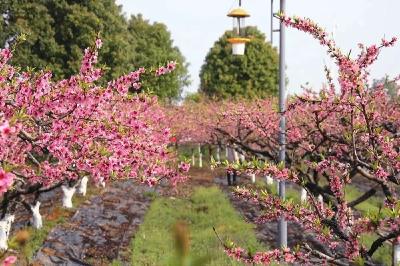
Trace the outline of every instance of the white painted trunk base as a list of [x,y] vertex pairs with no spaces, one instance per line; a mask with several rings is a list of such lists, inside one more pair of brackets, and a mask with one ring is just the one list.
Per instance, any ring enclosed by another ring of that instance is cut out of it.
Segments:
[[266,182],[268,185],[272,185],[273,183],[273,178],[272,177],[268,175],[269,176],[264,177],[266,178]]
[[199,143],[198,147],[199,159],[199,163],[198,165],[201,169],[203,166],[203,162],[202,158],[203,160],[202,156],[203,157],[201,149],[201,145]]
[[307,200],[307,191],[303,188],[301,188],[301,203],[305,203]]
[[235,162],[239,162],[239,156],[237,151],[235,150],[233,150],[234,158]]
[[78,193],[84,195],[82,196],[86,196],[87,189],[87,185],[88,181],[89,180],[87,176],[84,176],[81,181],[78,187]]
[[400,264],[400,244],[394,244],[393,247],[393,263],[395,266],[399,266]]
[[40,213],[40,204],[41,204],[38,200],[35,205],[31,205],[30,207],[32,212],[32,224],[33,228],[38,229],[42,228],[43,224],[42,221],[42,217]]
[[199,155],[199,165],[198,165],[201,169],[203,166],[203,157],[202,159],[203,156],[201,152]]
[[324,210],[324,204],[322,195],[319,195],[318,198],[318,203],[319,203],[322,210]]
[[100,177],[98,181],[97,186],[99,186],[99,185],[104,188],[105,188],[106,184],[104,180],[104,177]]
[[219,162],[220,162],[221,159],[220,154],[220,146],[217,146],[216,155],[216,161]]
[[251,178],[251,182],[254,183],[256,182],[256,178],[255,174],[251,174],[250,176]]
[[7,250],[8,248],[8,242],[10,230],[15,217],[14,215],[9,215],[7,214],[4,219],[0,220],[0,250]]
[[228,161],[229,152],[228,148],[229,147],[225,146],[225,156]]
[[242,154],[240,154],[239,157],[240,157],[240,161],[244,162],[245,160],[245,156]]
[[76,190],[76,187],[72,187],[64,186],[64,185],[61,187],[63,192],[62,206],[65,208],[72,208],[73,206],[72,202],[72,198]]

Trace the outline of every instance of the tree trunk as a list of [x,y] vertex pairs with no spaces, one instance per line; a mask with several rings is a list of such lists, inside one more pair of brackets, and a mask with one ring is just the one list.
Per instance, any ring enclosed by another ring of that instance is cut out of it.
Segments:
[[233,150],[234,156],[234,160],[236,163],[239,162],[239,158],[238,153],[234,148]]
[[15,217],[12,215],[7,214],[4,218],[5,219],[0,220],[0,250],[7,250],[8,248],[8,242],[10,230]]
[[324,206],[323,197],[324,196],[320,195],[318,197],[318,203],[319,203],[322,210],[324,210]]
[[76,190],[76,188],[75,186],[71,187],[63,185],[61,188],[62,188],[63,193],[62,206],[65,208],[72,208],[73,206],[72,202],[72,198]]
[[397,266],[400,265],[400,244],[398,243],[394,243],[393,246],[393,265]]
[[88,181],[89,180],[87,176],[84,176],[81,180],[81,181],[78,187],[78,193],[84,195],[82,196],[86,196],[87,189],[87,185]]
[[106,184],[104,180],[104,177],[101,177],[98,182],[98,186],[99,185],[104,188],[105,188]]
[[256,182],[256,177],[254,173],[253,172],[250,176],[251,178],[251,182],[254,183]]
[[42,228],[43,224],[42,223],[42,217],[40,213],[40,201],[36,201],[35,205],[30,205],[31,213],[32,211],[32,224],[33,228],[38,229]]
[[301,188],[301,203],[305,203],[307,200],[307,191],[303,188]]
[[199,167],[202,168],[203,166],[202,157],[203,155],[201,149],[201,144],[198,144],[199,161]]
[[220,145],[217,145],[216,156],[216,161],[219,162],[221,161],[220,153],[221,147],[220,149]]
[[195,166],[195,153],[193,147],[191,150],[192,153],[191,166]]
[[266,175],[266,182],[268,185],[272,185],[273,183],[273,178],[272,177],[268,175],[267,177]]

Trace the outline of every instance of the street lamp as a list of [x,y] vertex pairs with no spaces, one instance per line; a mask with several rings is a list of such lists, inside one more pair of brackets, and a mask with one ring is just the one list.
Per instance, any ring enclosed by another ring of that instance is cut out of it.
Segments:
[[[285,24],[281,21],[279,30],[273,30],[273,0],[271,0],[271,45],[273,38],[273,32],[279,32],[280,36],[279,37],[279,111],[280,115],[279,128],[279,162],[285,164],[286,160],[286,121],[285,117],[286,105],[285,107],[286,99],[286,85],[285,62]],[[232,44],[232,51],[234,55],[243,55],[245,51],[245,44],[251,40],[245,37],[244,22],[245,18],[251,16],[245,10],[241,8],[241,0],[239,0],[239,8],[234,9],[227,15],[233,18],[234,22],[233,28],[233,32],[236,36],[227,40]],[[287,247],[287,222],[284,217],[281,217],[278,223],[278,245],[281,247]],[[280,181],[278,185],[279,194],[280,198],[285,199],[286,189],[286,185],[284,181]],[[286,0],[280,0],[280,12],[285,14],[286,8]]]
[[244,55],[246,43],[250,41],[250,39],[246,38],[245,25],[245,19],[251,15],[245,10],[241,7],[241,0],[239,0],[239,7],[232,10],[227,14],[227,16],[233,18],[233,37],[229,38],[228,40],[232,45],[232,51],[233,55]]

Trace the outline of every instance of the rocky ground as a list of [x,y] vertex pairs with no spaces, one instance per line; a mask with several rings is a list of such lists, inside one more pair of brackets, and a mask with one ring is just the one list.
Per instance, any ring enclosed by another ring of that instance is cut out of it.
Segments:
[[151,196],[153,189],[144,186],[138,185],[130,181],[124,181],[122,182],[117,182],[106,188],[104,192],[98,196],[94,196],[89,200],[82,204],[68,222],[54,228],[48,236],[42,247],[35,256],[34,261],[34,265],[108,265],[110,261],[116,260],[125,261],[129,261],[128,251],[130,242],[136,230],[141,223],[146,212],[151,202]]

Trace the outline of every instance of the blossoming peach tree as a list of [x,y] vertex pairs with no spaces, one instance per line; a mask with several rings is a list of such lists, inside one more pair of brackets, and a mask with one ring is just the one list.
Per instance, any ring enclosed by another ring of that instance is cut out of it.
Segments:
[[212,153],[212,147],[217,145],[216,153],[218,158],[221,150],[222,143],[219,137],[220,135],[215,132],[212,127],[216,122],[216,117],[215,113],[221,110],[220,103],[216,103],[212,101],[202,101],[198,103],[194,102],[186,102],[178,106],[166,106],[165,111],[167,115],[167,123],[171,126],[171,130],[176,146],[181,145],[186,147],[184,148],[191,148],[191,161],[192,166],[195,164],[195,146],[197,146],[198,152],[199,166],[202,166],[202,146],[208,146],[210,156]]
[[79,73],[61,81],[52,81],[50,71],[21,71],[8,63],[12,55],[12,49],[0,49],[0,190],[1,196],[0,249],[6,249],[8,237],[16,205],[23,204],[33,215],[33,225],[39,229],[42,224],[42,218],[39,212],[39,195],[61,186],[64,193],[63,203],[64,207],[72,207],[72,196],[78,184],[83,191],[89,177],[95,182],[104,182],[126,178],[131,178],[152,186],[165,179],[174,185],[186,178],[181,172],[188,171],[185,162],[178,165],[174,155],[170,150],[170,130],[163,122],[165,115],[156,98],[140,92],[142,78],[156,78],[174,70],[176,64],[172,62],[155,70],[146,70],[142,68],[104,84],[100,79],[105,71],[100,67],[96,67],[98,52],[102,44],[99,38],[94,46],[85,50]]
[[[245,106],[237,103],[219,113],[219,121],[213,129],[228,141],[234,143],[250,157],[254,156],[255,160],[234,164],[225,162],[224,166],[259,175],[270,175],[279,180],[295,183],[306,192],[307,201],[301,204],[282,199],[265,191],[252,190],[245,188],[237,188],[234,192],[237,197],[255,203],[262,211],[256,222],[263,223],[274,221],[283,216],[287,220],[297,223],[307,232],[313,235],[321,245],[315,245],[304,240],[298,247],[289,247],[263,252],[252,253],[232,244],[225,244],[226,252],[231,256],[246,263],[265,264],[278,261],[289,263],[312,264],[310,260],[316,258],[332,264],[345,265],[356,263],[367,265],[375,264],[371,256],[386,242],[398,243],[400,239],[400,203],[398,199],[400,188],[400,113],[398,100],[388,97],[382,85],[369,87],[369,68],[377,59],[382,48],[393,46],[397,39],[384,40],[378,45],[365,46],[359,45],[360,53],[355,56],[343,53],[323,29],[310,20],[279,15],[286,26],[301,30],[311,35],[325,47],[338,68],[338,81],[334,82],[330,72],[326,68],[327,84],[319,93],[308,91],[289,100],[288,108],[285,114],[288,123],[286,164],[278,164],[278,150],[279,114],[274,107],[272,100],[261,100]],[[382,205],[377,212],[362,213],[355,208],[360,204],[375,195],[382,195]],[[346,196],[346,188],[352,184],[362,184],[367,187],[359,197],[350,201]],[[370,245],[361,242],[361,238],[364,234],[372,234],[376,236]],[[323,202],[317,199],[322,196]]]

